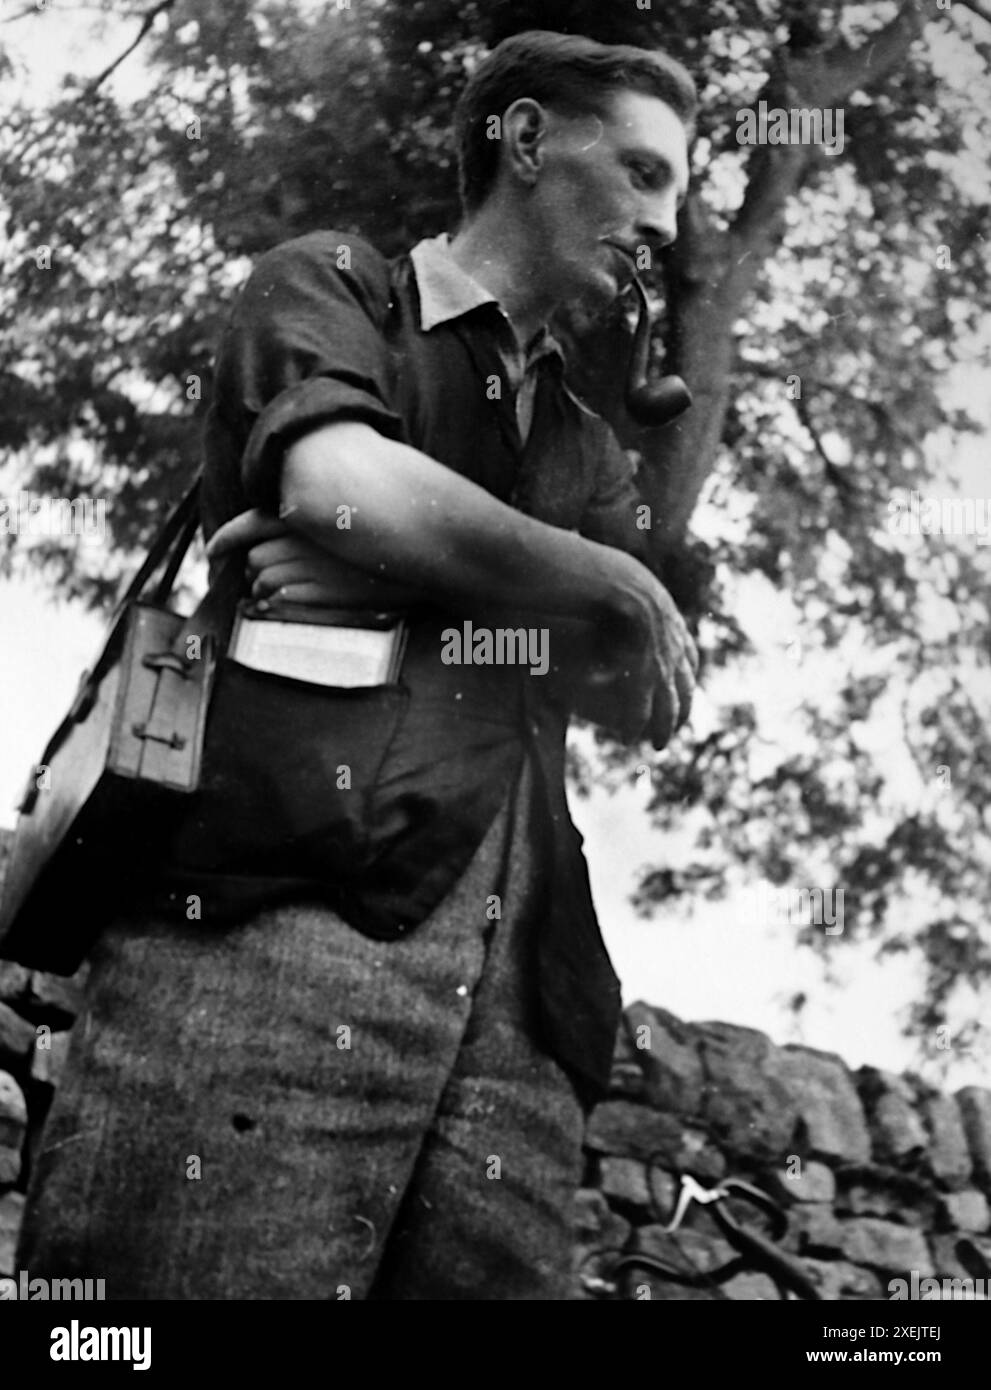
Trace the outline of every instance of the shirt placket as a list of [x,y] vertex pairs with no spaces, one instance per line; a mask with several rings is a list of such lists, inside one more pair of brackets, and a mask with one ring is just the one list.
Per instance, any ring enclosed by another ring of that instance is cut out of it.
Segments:
[[[506,357],[490,327],[480,330],[479,325],[471,325],[462,320],[451,325],[462,341],[482,382],[486,385],[486,393],[495,410],[497,421],[507,444],[511,450],[518,470],[524,447],[515,405],[515,395]],[[501,383],[501,389],[494,398],[488,391],[488,385],[494,377]],[[503,319],[507,331],[511,331]]]

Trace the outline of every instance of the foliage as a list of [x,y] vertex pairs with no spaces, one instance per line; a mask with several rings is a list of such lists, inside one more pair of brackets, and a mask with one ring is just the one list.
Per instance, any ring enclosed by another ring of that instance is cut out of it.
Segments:
[[[703,99],[693,184],[678,244],[653,277],[663,306],[656,358],[685,372],[696,394],[696,410],[670,430],[639,434],[623,414],[619,391],[627,328],[621,312],[605,324],[562,323],[575,348],[575,380],[641,459],[640,480],[657,520],[654,560],[700,628],[709,680],[737,672],[736,691],[699,736],[682,738],[659,759],[652,815],[663,829],[694,818],[700,841],[689,862],[645,875],[638,900],[647,909],[676,894],[721,894],[737,876],[845,887],[847,940],[872,932],[885,950],[920,950],[931,978],[915,1024],[927,1029],[942,1017],[957,981],[991,978],[981,905],[989,898],[988,553],[966,538],[897,536],[887,526],[891,503],[911,491],[947,492],[937,462],[975,423],[947,403],[951,370],[971,360],[975,380],[988,290],[988,119],[972,99],[989,72],[991,28],[979,5],[825,4],[804,0],[666,0],[647,9],[618,0],[359,0],[285,5],[269,0],[167,0],[134,13],[124,64],[145,63],[149,82],[132,103],[114,96],[116,72],[68,79],[56,102],[6,109],[1,133],[0,446],[32,490],[111,495],[116,554],[94,573],[91,556],[45,541],[27,552],[69,591],[105,603],[121,560],[139,546],[193,472],[213,350],[228,303],[256,254],[283,239],[323,225],[360,231],[390,254],[452,223],[457,214],[450,116],[465,73],[488,46],[520,28],[569,28],[611,41],[664,45],[696,73]],[[836,697],[812,689],[771,756],[745,682],[761,679],[735,601],[741,576],[759,576],[792,602],[802,651],[838,674]],[[765,98],[770,105],[842,107],[846,118],[846,153],[739,145],[735,112]],[[892,720],[918,773],[913,792],[863,739],[872,719]],[[591,763],[574,766],[576,783],[629,780],[637,757],[603,742]],[[37,247],[52,247],[51,270],[38,269]],[[57,24],[55,10],[19,22]]]

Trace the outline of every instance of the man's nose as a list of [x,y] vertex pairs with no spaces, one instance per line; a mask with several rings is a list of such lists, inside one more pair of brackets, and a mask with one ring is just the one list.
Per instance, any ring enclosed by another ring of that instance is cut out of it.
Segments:
[[654,200],[643,208],[637,222],[638,232],[641,241],[649,246],[652,251],[659,251],[673,243],[677,236],[677,204],[673,197],[669,199]]

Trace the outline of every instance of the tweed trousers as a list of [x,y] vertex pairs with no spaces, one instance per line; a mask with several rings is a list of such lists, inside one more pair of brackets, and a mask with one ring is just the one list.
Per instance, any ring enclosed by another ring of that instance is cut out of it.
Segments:
[[104,1278],[107,1299],[557,1299],[571,1296],[571,1198],[580,1180],[584,1112],[569,1078],[536,1041],[534,952],[541,868],[530,851],[531,775],[527,764],[455,890],[408,938],[384,943],[364,937],[323,905],[309,902],[265,910],[232,929],[158,919],[121,919],[105,932],[94,953],[85,1002],[32,1174],[17,1265],[35,1276]]

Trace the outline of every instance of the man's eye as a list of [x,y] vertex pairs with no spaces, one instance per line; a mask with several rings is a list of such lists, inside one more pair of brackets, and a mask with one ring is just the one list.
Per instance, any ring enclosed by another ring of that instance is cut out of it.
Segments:
[[649,166],[645,164],[637,162],[632,162],[629,167],[632,176],[636,182],[643,186],[654,186],[656,183],[656,176],[654,170]]

